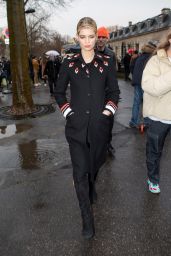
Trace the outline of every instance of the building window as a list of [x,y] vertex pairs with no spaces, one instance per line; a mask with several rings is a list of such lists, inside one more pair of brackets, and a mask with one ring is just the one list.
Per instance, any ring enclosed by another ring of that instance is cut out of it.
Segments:
[[166,22],[169,21],[169,16],[170,15],[166,14],[164,16],[163,14],[162,21],[164,23]]
[[157,25],[157,23],[156,19],[151,19],[150,21],[150,25],[151,27]]
[[135,24],[132,28],[132,31],[135,32],[137,31],[137,26]]
[[141,26],[140,24],[140,29],[142,30],[146,28],[146,26],[147,26],[145,22],[142,22]]
[[129,27],[126,27],[125,30],[125,34],[128,34],[130,31]]
[[123,35],[123,30],[120,30],[119,32],[119,36]]

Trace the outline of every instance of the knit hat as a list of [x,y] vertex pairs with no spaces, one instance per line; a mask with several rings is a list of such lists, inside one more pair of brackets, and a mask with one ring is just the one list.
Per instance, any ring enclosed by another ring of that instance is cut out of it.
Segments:
[[98,37],[104,37],[109,38],[109,31],[104,27],[100,27],[99,29],[98,27],[97,33]]

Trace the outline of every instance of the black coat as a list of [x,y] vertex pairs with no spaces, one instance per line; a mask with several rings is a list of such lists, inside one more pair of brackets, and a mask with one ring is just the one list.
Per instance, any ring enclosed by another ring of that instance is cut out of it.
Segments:
[[[110,117],[106,116],[102,113],[105,108],[113,112],[117,109],[117,105],[120,93],[116,77],[116,74],[113,62],[110,57],[106,55],[96,54],[91,64],[86,65],[80,53],[75,55],[65,59],[61,67],[54,95],[59,106],[62,112],[67,119],[66,128],[66,137],[69,143],[76,142],[83,144],[90,143],[90,149],[91,167],[92,171],[99,168],[104,161],[105,146],[109,139],[110,129]],[[71,97],[70,102],[67,101],[66,92],[69,82],[70,83]],[[75,112],[72,115],[71,112]]]
[[45,67],[44,74],[45,75],[47,75],[49,79],[51,79],[56,80],[58,76],[61,64],[59,59],[55,59],[57,60],[52,61],[54,60],[48,60]]
[[145,66],[151,55],[151,53],[142,53],[137,59],[134,67],[132,79],[132,84],[133,86],[137,85],[141,86],[141,83],[143,71],[145,67]]
[[101,54],[110,56],[114,63],[115,69],[116,67],[116,57],[114,52],[106,46],[105,47],[103,51],[98,51],[98,48],[97,51]]

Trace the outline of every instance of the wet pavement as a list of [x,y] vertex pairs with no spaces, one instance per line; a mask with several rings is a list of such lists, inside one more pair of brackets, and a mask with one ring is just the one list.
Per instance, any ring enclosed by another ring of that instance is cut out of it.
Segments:
[[[171,255],[171,188],[170,184],[171,176],[170,168],[171,164],[171,152],[170,137],[167,138],[161,165],[161,195],[153,195],[147,191],[146,180],[145,149],[145,140],[146,135],[128,127],[131,111],[133,96],[133,87],[129,84],[119,80],[122,97],[117,114],[113,131],[113,144],[115,148],[115,159],[108,158],[106,163],[100,171],[97,183],[98,201],[93,207],[94,208],[96,235],[94,239],[86,242],[81,235],[81,222],[80,213],[73,185],[71,163],[67,143],[64,136],[64,120],[58,109],[53,113],[37,118],[21,120],[0,120],[0,256],[120,256],[150,256]],[[52,101],[49,97],[48,88],[42,87],[33,89],[33,96],[35,103],[46,104]],[[11,95],[0,96],[0,107],[11,104]]]

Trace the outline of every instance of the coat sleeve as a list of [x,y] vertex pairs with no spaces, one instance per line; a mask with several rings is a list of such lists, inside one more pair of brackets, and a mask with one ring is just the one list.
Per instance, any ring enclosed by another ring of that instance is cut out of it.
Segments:
[[160,67],[160,63],[156,55],[149,60],[143,72],[142,81],[142,89],[147,93],[155,97],[159,97],[165,94],[171,90],[171,68],[169,72],[166,72],[161,74]]
[[54,92],[54,96],[59,107],[62,113],[65,118],[73,112],[68,101],[67,100],[66,96],[66,92],[69,82],[69,71],[68,66],[69,64],[67,59],[65,59],[61,66],[58,78],[56,87]]
[[113,62],[110,58],[109,63],[107,75],[106,86],[105,109],[108,110],[114,115],[117,109],[118,102],[119,100],[119,96],[120,92],[117,79],[116,76],[116,70],[114,66],[113,67]]

